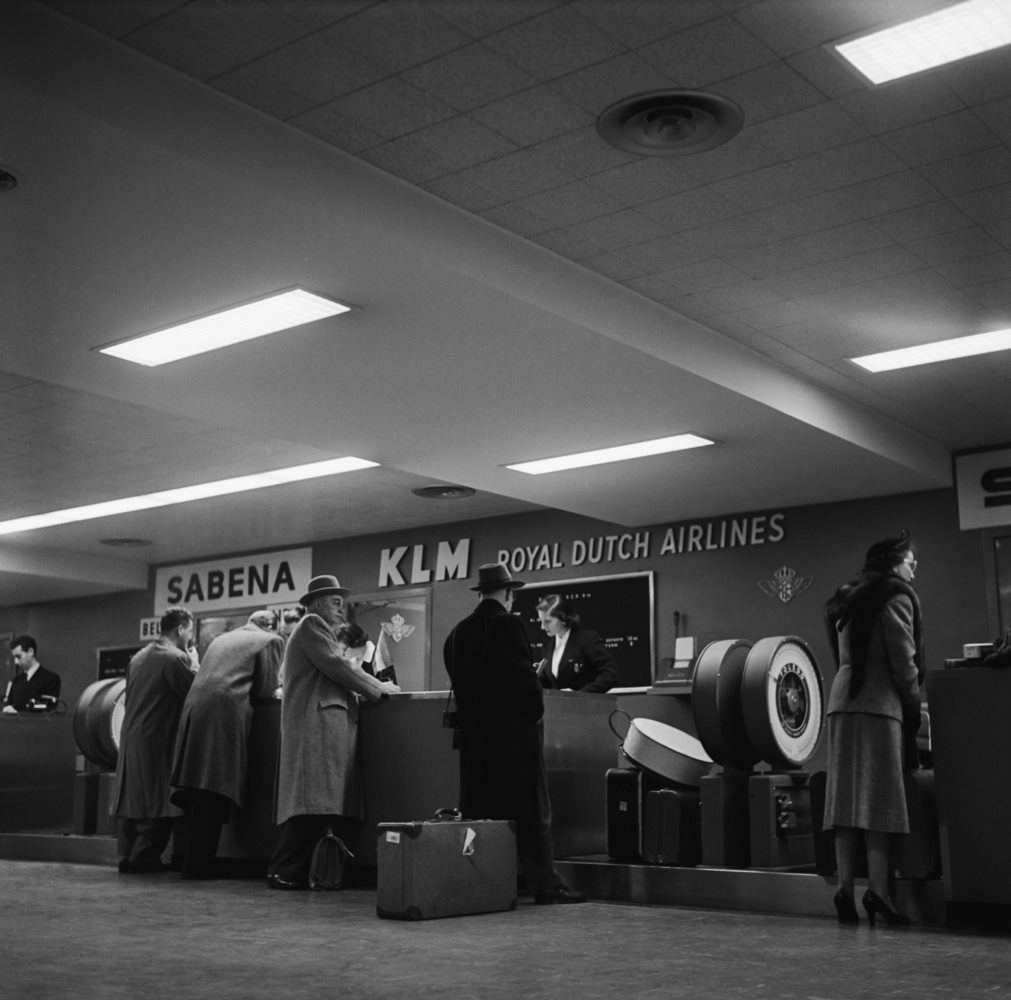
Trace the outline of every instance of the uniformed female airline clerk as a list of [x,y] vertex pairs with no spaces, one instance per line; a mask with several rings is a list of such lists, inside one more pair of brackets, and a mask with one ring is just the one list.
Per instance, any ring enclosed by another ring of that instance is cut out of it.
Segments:
[[320,576],[313,579],[300,602],[308,611],[295,627],[285,648],[276,821],[283,826],[268,868],[268,886],[279,889],[307,889],[309,867],[314,846],[329,825],[338,836],[347,837],[364,815],[357,737],[359,698],[375,701],[401,689],[392,682],[381,681],[341,657],[335,631],[344,623],[346,590],[334,576]]
[[828,704],[828,761],[824,826],[835,828],[835,851],[840,885],[834,901],[841,924],[858,924],[859,918],[853,896],[854,872],[862,831],[866,854],[869,887],[862,901],[872,927],[879,915],[887,925],[906,926],[910,921],[894,907],[889,886],[889,852],[891,836],[910,832],[903,777],[904,764],[915,768],[915,762],[904,760],[904,724],[914,736],[920,720],[919,684],[923,669],[919,600],[912,584],[917,562],[906,531],[899,536],[882,540],[869,548],[861,573],[838,589],[826,606],[826,618],[839,669],[832,684]]
[[599,633],[581,627],[579,617],[570,603],[557,594],[552,594],[541,600],[536,607],[541,626],[551,641],[547,645],[547,655],[538,666],[538,674],[543,687],[588,692],[606,692],[618,682],[618,671],[615,661],[604,645]]

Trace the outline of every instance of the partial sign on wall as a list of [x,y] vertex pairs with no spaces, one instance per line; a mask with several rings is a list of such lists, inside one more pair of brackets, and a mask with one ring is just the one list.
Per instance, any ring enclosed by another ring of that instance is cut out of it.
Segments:
[[980,452],[973,452],[955,456],[955,467],[959,512],[959,523],[962,530],[1011,525],[1011,447]]
[[184,607],[194,612],[255,607],[294,603],[304,594],[312,574],[312,548],[306,547],[160,568],[156,573],[154,605],[158,615],[173,607]]

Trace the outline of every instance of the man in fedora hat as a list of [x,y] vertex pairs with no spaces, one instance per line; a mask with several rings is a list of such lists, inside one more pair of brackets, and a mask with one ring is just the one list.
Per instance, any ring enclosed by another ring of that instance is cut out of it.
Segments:
[[335,632],[345,621],[345,599],[349,591],[332,575],[313,577],[300,601],[307,611],[292,631],[284,652],[280,744],[276,820],[283,828],[268,867],[268,886],[279,889],[306,889],[312,852],[328,826],[346,838],[364,816],[357,736],[359,698],[375,701],[401,689],[394,683],[377,680],[358,665],[342,659]]
[[523,587],[525,582],[513,579],[504,564],[480,565],[476,590],[482,597],[475,611],[452,630],[444,645],[444,659],[458,707],[460,742],[460,807],[464,817],[512,820],[516,823],[518,858],[527,889],[533,892],[537,904],[584,902],[586,896],[563,885],[555,870],[551,834],[551,814],[543,755],[543,692],[534,666],[531,649],[521,621],[510,613],[515,591]]

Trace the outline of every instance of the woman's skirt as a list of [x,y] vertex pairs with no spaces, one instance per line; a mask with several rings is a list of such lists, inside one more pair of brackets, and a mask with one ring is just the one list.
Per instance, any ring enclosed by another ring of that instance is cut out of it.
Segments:
[[843,826],[878,832],[900,834],[910,832],[903,779],[903,747],[901,722],[890,717],[857,713],[834,713],[828,716],[828,759],[824,827]]

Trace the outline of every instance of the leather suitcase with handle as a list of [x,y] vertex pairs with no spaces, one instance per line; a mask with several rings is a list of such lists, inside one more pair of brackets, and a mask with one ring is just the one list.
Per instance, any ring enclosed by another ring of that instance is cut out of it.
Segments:
[[517,906],[517,865],[515,824],[509,821],[439,818],[429,821],[378,823],[377,868],[377,915],[389,919],[415,920],[512,910]]

